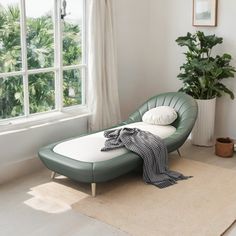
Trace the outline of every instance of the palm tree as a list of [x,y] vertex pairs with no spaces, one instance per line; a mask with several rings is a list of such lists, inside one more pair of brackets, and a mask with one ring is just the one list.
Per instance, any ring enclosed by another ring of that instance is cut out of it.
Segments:
[[[20,11],[18,7],[13,5],[5,8],[0,5],[0,73],[17,71],[21,70],[22,65],[21,58],[20,19]],[[53,21],[49,14],[38,18],[27,18],[27,48],[28,68],[31,69],[53,67],[54,59]],[[40,112],[53,109],[55,106],[54,72],[29,75],[29,91],[30,113]],[[0,78],[0,119],[22,115],[23,113],[23,87],[22,76],[14,76],[9,78]],[[64,22],[63,49],[63,65],[78,64],[81,59],[81,38],[79,26],[68,22]],[[81,103],[81,88],[80,73],[77,69],[64,72],[63,88],[64,96],[64,105],[68,106]]]
[[[6,72],[19,71],[21,68],[21,61],[20,38],[20,11],[18,7],[14,6],[9,6],[6,10],[0,5],[0,72]],[[7,78],[0,78],[0,118],[5,118],[17,116],[21,115],[23,112],[23,94],[22,77],[18,76]]]

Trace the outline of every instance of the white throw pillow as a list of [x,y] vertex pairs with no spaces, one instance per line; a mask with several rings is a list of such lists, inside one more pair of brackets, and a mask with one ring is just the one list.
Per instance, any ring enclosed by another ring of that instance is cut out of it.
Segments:
[[171,124],[176,120],[178,115],[174,109],[168,106],[161,106],[151,109],[145,113],[144,114],[142,118],[143,122],[151,124],[160,125],[167,125]]

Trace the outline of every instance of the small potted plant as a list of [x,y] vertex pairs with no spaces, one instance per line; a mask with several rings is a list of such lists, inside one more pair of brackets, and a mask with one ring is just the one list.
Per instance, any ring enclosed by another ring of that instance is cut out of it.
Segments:
[[188,51],[184,53],[186,57],[186,61],[180,68],[181,71],[178,77],[183,83],[183,87],[179,90],[188,94],[195,98],[198,104],[199,110],[199,114],[194,128],[192,134],[192,143],[196,145],[205,146],[213,146],[215,113],[215,107],[216,97],[220,97],[226,93],[230,96],[231,99],[234,99],[234,95],[232,91],[223,84],[223,79],[234,77],[235,68],[229,64],[232,58],[230,54],[227,54],[212,56],[212,48],[223,42],[223,38],[212,35],[205,35],[202,31],[198,31],[193,34],[189,33],[185,36],[176,39],[177,44],[182,47],[187,47]]

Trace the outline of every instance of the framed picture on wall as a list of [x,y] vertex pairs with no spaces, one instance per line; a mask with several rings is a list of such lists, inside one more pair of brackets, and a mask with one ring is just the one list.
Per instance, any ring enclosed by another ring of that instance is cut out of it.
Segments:
[[193,0],[193,26],[216,26],[217,24],[217,0]]

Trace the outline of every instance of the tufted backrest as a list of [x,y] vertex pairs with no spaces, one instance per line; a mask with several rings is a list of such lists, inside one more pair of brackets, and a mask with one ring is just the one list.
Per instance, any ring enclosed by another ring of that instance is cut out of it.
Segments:
[[172,125],[176,127],[176,132],[171,136],[166,139],[165,140],[169,152],[175,150],[178,146],[183,144],[189,135],[193,127],[197,117],[198,109],[196,101],[190,96],[184,93],[176,92],[170,92],[168,93],[164,93],[153,97],[144,103],[139,109],[129,116],[128,120],[124,121],[123,124],[127,124],[135,122],[139,122],[142,121],[142,117],[145,112],[153,108],[160,106],[169,106],[175,109],[178,114],[178,118]]

